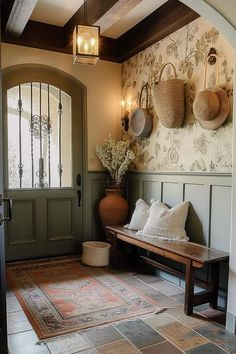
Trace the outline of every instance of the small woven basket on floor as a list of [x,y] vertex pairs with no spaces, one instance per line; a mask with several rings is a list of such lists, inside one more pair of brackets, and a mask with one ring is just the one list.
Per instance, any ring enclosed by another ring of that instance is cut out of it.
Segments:
[[[162,125],[168,128],[178,128],[182,125],[184,118],[185,113],[184,90],[184,84],[183,80],[177,79],[176,69],[172,63],[166,63],[163,67],[161,71],[158,79],[153,89],[153,97],[154,101],[155,109]],[[164,69],[168,65],[173,66],[175,78],[164,81],[161,81],[161,79]]]

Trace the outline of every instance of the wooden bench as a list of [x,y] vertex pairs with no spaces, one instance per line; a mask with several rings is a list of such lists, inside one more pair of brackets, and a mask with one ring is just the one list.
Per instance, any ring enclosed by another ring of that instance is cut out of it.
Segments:
[[[150,259],[146,257],[140,256],[143,260],[152,265],[163,270],[173,272],[180,276],[185,276],[186,285],[185,286],[185,293],[184,310],[186,315],[191,315],[193,312],[193,307],[205,303],[209,302],[212,308],[216,308],[217,304],[219,280],[219,266],[221,261],[228,261],[229,257],[228,253],[218,250],[210,248],[191,242],[186,242],[164,241],[141,236],[136,236],[136,232],[121,227],[117,227],[106,227],[112,238],[111,262],[111,266],[116,269],[119,264],[120,252],[120,241],[133,245],[169,259],[173,260],[185,265],[185,273],[174,270],[167,266]],[[194,294],[194,284],[197,282],[194,275],[195,269],[202,268],[207,265],[211,265],[211,271],[210,282],[208,283],[201,281],[200,285],[207,290]]]

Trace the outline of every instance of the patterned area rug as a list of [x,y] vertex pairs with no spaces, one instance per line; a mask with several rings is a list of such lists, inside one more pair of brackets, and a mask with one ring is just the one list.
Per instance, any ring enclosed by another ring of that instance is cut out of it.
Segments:
[[77,257],[61,257],[56,259],[13,263],[7,265],[7,280],[15,293],[35,331],[40,339],[43,339],[92,327],[118,321],[151,313],[158,312],[162,310],[157,304],[159,303],[131,286],[125,281],[119,278],[119,275],[108,268],[93,268],[82,265]]

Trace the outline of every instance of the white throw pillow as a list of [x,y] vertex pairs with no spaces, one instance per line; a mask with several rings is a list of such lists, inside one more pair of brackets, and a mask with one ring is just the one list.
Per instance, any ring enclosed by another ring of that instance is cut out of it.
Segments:
[[148,217],[149,217],[150,207],[143,199],[138,199],[135,205],[135,209],[132,215],[131,220],[129,225],[127,225],[127,228],[133,230],[142,230],[147,221]]
[[187,241],[188,239],[185,229],[185,224],[188,212],[190,202],[184,202],[170,209],[164,204],[156,200],[151,206],[149,216],[143,230],[138,234],[142,235],[156,237],[161,239]]

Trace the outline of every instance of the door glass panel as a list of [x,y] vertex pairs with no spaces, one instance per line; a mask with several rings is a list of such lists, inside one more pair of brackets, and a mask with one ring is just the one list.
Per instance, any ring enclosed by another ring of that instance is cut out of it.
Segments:
[[7,91],[8,155],[8,189],[29,188],[72,187],[72,155],[71,132],[71,98],[69,95],[55,87],[47,84],[35,82],[18,85],[12,88]]

